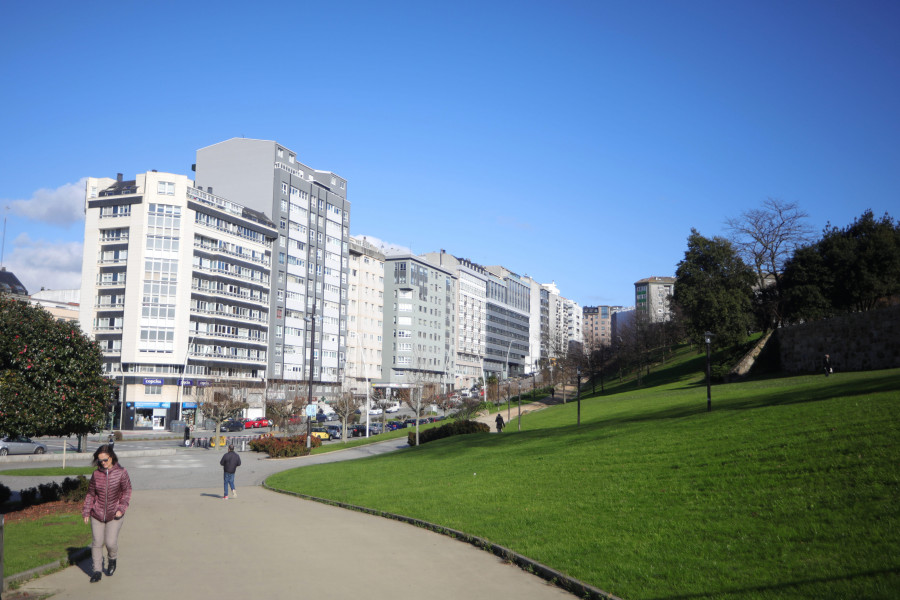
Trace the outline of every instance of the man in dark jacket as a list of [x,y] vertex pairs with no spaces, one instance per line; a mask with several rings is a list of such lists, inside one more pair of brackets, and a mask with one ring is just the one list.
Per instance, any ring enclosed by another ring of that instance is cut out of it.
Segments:
[[241,465],[241,460],[238,454],[234,450],[233,444],[229,444],[227,453],[221,459],[219,464],[223,466],[224,474],[224,494],[223,499],[227,500],[230,487],[233,498],[237,496],[234,483],[236,468]]

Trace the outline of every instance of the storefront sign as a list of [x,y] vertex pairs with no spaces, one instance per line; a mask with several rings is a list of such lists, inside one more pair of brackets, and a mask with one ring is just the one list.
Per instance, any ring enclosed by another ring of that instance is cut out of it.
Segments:
[[197,384],[198,387],[208,387],[210,386],[210,382],[208,381],[198,381]]
[[163,385],[163,380],[160,378],[144,378],[143,381],[144,385],[159,386]]
[[183,406],[184,409],[196,409],[197,407],[197,403],[195,402],[184,402],[182,406]]
[[180,379],[177,381],[177,385],[182,386],[193,386],[193,381],[189,379]]
[[135,408],[168,408],[170,404],[169,402],[135,402]]

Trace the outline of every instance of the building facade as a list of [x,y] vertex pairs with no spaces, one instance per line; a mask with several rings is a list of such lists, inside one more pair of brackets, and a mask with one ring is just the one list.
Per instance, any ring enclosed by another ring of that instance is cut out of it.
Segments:
[[611,345],[613,340],[612,321],[612,315],[624,308],[620,306],[614,306],[602,305],[592,307],[588,306],[583,308],[583,323],[584,343],[586,348],[591,349],[595,349],[602,345],[607,346]]
[[674,294],[674,286],[676,279],[672,277],[648,277],[635,282],[635,310],[647,316],[650,322],[657,322],[668,321],[671,317],[670,297]]
[[437,253],[428,253],[421,255],[427,261],[442,268],[448,269],[457,277],[456,319],[457,325],[456,346],[456,363],[454,377],[454,388],[459,389],[471,388],[482,379],[485,353],[486,327],[487,321],[486,308],[487,280],[489,276],[485,268],[464,258],[458,258],[441,250]]
[[274,141],[234,138],[198,150],[195,168],[198,186],[270,215],[277,228],[277,242],[273,250],[272,285],[268,315],[270,332],[268,375],[274,386],[293,385],[301,381],[312,382],[314,397],[331,401],[340,393],[341,368],[346,359],[348,309],[350,204],[347,198],[347,180],[331,172],[312,169],[299,161],[295,152]]
[[446,392],[453,387],[456,358],[455,338],[457,329],[456,314],[457,280],[451,269],[438,266],[408,252],[386,252],[385,258],[384,321],[383,331],[384,347],[381,378],[376,387],[388,390],[419,388],[427,395]]
[[525,375],[530,353],[529,345],[531,303],[531,291],[529,283],[517,274],[501,266],[488,266],[486,312],[486,336],[484,369],[488,376],[493,374],[500,379]]
[[274,224],[264,214],[196,188],[186,176],[152,171],[137,175],[135,179],[87,178],[85,205],[85,234],[79,319],[82,327],[102,348],[104,373],[120,383],[119,427],[126,429],[166,429],[172,419],[194,422],[197,393],[205,387],[238,383],[262,386],[268,366],[270,293],[274,242],[279,238]]
[[384,326],[384,276],[385,258],[381,251],[362,237],[351,237],[349,245],[350,268],[349,273],[348,325],[345,383],[354,394],[365,395],[367,387],[372,383],[381,379]]

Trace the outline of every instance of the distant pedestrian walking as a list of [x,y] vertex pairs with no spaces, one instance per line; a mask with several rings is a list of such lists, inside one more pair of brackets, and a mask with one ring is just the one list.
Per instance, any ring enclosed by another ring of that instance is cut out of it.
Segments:
[[498,433],[502,433],[502,431],[505,425],[504,420],[501,414],[498,413],[498,414],[495,421],[497,430]]
[[227,453],[221,459],[219,464],[223,466],[224,474],[224,494],[223,499],[227,500],[229,496],[229,486],[233,497],[237,496],[234,483],[236,470],[241,464],[240,456],[234,450],[234,444],[229,444]]
[[833,371],[831,360],[829,354],[825,354],[824,357],[823,364],[825,376],[828,377]]
[[102,551],[104,544],[108,550],[107,575],[112,576],[116,570],[118,554],[118,536],[123,522],[123,518],[131,500],[132,488],[128,473],[119,463],[112,445],[102,445],[95,451],[93,464],[98,468],[92,474],[82,511],[85,524],[91,523],[92,537],[91,551],[93,571],[90,579],[91,583],[101,581],[103,560]]

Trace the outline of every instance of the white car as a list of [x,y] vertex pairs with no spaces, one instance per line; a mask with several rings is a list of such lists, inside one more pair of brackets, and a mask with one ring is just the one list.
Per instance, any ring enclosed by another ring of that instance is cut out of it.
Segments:
[[368,412],[369,415],[380,415],[383,413],[382,409],[378,408],[370,408]]
[[47,447],[41,443],[30,439],[24,436],[5,436],[0,441],[0,455],[15,454],[43,454],[47,451]]
[[387,413],[395,413],[399,412],[401,406],[397,405],[393,405],[389,407],[386,410]]

